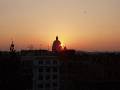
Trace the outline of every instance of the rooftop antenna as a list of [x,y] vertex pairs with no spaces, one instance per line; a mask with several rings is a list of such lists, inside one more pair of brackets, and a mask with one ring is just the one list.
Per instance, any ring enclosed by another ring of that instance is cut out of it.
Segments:
[[10,47],[10,52],[15,52],[15,46],[13,40],[12,41]]

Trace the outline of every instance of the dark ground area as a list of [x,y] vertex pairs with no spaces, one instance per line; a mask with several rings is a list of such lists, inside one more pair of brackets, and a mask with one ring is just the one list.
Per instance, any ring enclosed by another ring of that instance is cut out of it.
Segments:
[[[83,54],[85,55],[72,56],[72,58],[67,56],[68,59],[70,59],[68,62],[68,60],[62,65],[61,66],[62,80],[64,80],[64,82],[62,83],[64,87],[64,90],[120,90],[120,54],[101,54],[95,55]],[[8,54],[0,54],[0,90],[25,90],[28,88],[31,90],[32,86],[32,77],[22,75],[26,72],[25,70],[24,72],[23,67],[21,63],[21,59],[20,55],[16,54],[12,54],[6,53]],[[64,59],[66,59],[65,57]],[[32,76],[32,73],[31,74]]]

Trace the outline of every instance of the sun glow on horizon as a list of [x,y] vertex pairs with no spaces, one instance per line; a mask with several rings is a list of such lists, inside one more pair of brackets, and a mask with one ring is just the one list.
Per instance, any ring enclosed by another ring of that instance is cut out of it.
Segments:
[[9,48],[10,38],[13,37],[15,43],[16,49],[25,49],[31,44],[37,49],[42,48],[46,49],[49,47],[51,48],[56,35],[58,35],[59,39],[62,43],[61,47],[65,46],[68,48],[79,50],[86,50],[93,51],[91,50],[106,51],[115,51],[120,50],[120,24],[119,26],[120,20],[120,0],[11,0],[0,0],[0,50],[8,50]]
[[62,42],[61,45],[61,46],[63,50],[65,46]]

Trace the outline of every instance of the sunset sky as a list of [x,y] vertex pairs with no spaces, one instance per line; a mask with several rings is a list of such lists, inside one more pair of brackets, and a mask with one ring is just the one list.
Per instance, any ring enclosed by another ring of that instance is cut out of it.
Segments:
[[26,49],[31,45],[33,45],[35,49],[44,48],[48,49],[48,45],[51,47],[53,40],[55,40],[56,35],[58,35],[61,42],[69,48],[72,48],[77,50],[94,51],[120,51],[120,0],[0,0],[0,50],[9,50],[9,46],[12,39],[15,43],[17,51],[18,50],[22,49]]

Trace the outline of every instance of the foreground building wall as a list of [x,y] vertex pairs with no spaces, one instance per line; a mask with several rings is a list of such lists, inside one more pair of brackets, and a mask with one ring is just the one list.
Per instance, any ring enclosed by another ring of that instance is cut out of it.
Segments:
[[99,90],[106,89],[111,89],[116,90],[118,87],[120,90],[120,53],[102,53],[96,54],[86,53],[76,54],[72,53],[72,54],[68,52],[59,54],[55,54],[51,52],[45,51],[24,51],[26,52],[22,52],[18,55],[19,54],[12,55],[7,53],[3,55],[2,53],[0,56],[0,74],[0,89],[3,90],[11,90],[9,89],[16,90],[96,90],[101,89]]
[[[95,89],[102,88],[100,89],[106,88],[104,89],[111,88],[120,88],[120,87],[117,86],[113,87],[112,83],[118,83],[114,85],[120,84],[120,70],[119,72],[120,66],[120,54],[89,54],[91,53],[78,55],[72,53],[72,54],[67,52],[67,53],[60,54],[58,55],[50,54],[40,55],[36,54],[32,55],[28,54],[26,56],[22,56],[23,63],[24,62],[28,62],[26,63],[30,65],[26,65],[24,66],[30,69],[26,70],[28,71],[32,74],[31,75],[27,73],[25,74],[29,77],[31,76],[31,84],[28,86],[32,86],[32,90],[82,90]],[[109,84],[104,86],[104,83]]]
[[59,68],[60,70],[60,64],[58,58],[55,56],[42,56],[40,57],[35,57],[35,60],[33,60],[33,90],[59,90],[60,86],[60,73]]
[[32,78],[28,80],[29,86],[26,88],[29,90],[60,90],[60,62],[57,56],[55,55],[51,55],[47,54],[47,51],[45,55],[44,53],[44,55],[40,53],[41,54],[30,53],[32,54],[23,54],[23,56],[21,56],[21,61],[23,65],[24,68],[23,69],[24,77],[30,77]]

